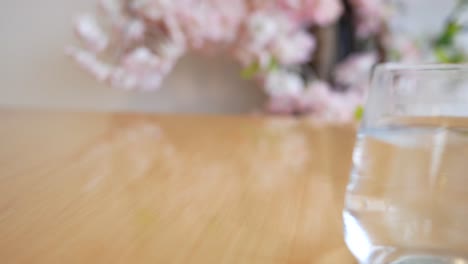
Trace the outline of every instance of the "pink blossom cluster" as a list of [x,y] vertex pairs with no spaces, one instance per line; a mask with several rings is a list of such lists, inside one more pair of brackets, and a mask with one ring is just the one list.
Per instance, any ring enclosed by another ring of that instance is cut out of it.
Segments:
[[280,0],[279,4],[286,13],[295,21],[302,24],[306,23],[310,23],[315,24],[321,26],[325,26],[330,24],[336,21],[343,11],[343,7],[340,0]]
[[382,24],[384,20],[388,14],[386,7],[386,0],[349,0],[354,9],[356,21],[357,21],[356,26],[357,35],[364,38],[368,37],[373,34],[377,33],[381,28]]
[[130,1],[110,0],[98,0],[99,13],[80,15],[75,22],[75,31],[81,43],[81,48],[69,47],[66,52],[81,66],[100,81],[109,83],[113,86],[125,89],[154,90],[158,89],[164,79],[171,71],[180,57],[184,55],[188,50],[206,48],[212,44],[221,45],[231,44],[237,38],[237,32],[248,10],[244,1],[236,0],[226,2],[222,0],[176,0],[134,0]]
[[[337,0],[138,0],[98,0],[98,14],[86,14],[76,17],[75,30],[81,45],[67,48],[67,53],[84,69],[100,81],[122,89],[148,91],[157,90],[180,58],[188,52],[221,50],[230,54],[244,66],[252,68],[254,75],[271,99],[267,106],[268,111],[280,114],[309,113],[319,119],[330,121],[351,121],[354,110],[361,102],[364,97],[368,71],[374,62],[375,56],[367,54],[351,57],[338,68],[335,74],[339,85],[348,87],[347,93],[339,92],[328,84],[319,80],[306,82],[292,68],[309,60],[315,49],[316,39],[306,28],[312,25],[323,26],[336,22],[343,10],[342,2]],[[350,0],[357,9],[359,35],[365,35],[374,33],[382,15],[378,3],[384,0]]]
[[[350,122],[354,117],[355,110],[361,105],[368,91],[370,73],[372,68],[377,62],[377,55],[372,52],[368,53],[356,54],[349,57],[335,68],[334,75],[335,83],[337,87],[333,87],[326,82],[318,80],[307,82],[303,81],[297,74],[290,72],[273,71],[268,75],[265,87],[270,90],[271,99],[267,106],[268,110],[273,113],[289,115],[298,113],[307,114],[317,120],[328,122]],[[337,91],[340,88],[346,88],[346,92]]]
[[[114,86],[128,89],[155,90],[160,86],[163,79],[172,69],[179,58],[188,51],[197,50],[209,50],[225,48],[232,52],[235,58],[245,65],[255,63],[267,67],[271,60],[277,60],[280,65],[292,65],[301,63],[309,59],[315,45],[315,38],[305,30],[305,25],[313,23],[321,25],[335,21],[341,13],[341,6],[339,0],[280,0],[276,1],[256,0],[132,0],[128,1],[112,0],[98,0],[99,15],[88,14],[77,17],[74,30],[82,43],[82,48],[69,48],[68,53],[85,69],[99,80],[108,82]],[[97,16],[105,18],[98,21]]]

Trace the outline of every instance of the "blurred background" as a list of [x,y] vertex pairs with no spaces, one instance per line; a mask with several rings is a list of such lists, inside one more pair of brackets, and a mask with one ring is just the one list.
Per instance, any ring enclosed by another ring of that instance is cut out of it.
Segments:
[[[217,113],[229,114],[250,113],[263,110],[266,103],[273,95],[259,88],[259,83],[253,78],[242,78],[242,74],[249,66],[233,59],[226,51],[208,55],[191,48],[187,49],[164,79],[157,90],[150,92],[130,92],[123,89],[109,87],[109,83],[96,81],[94,77],[81,70],[65,52],[67,46],[80,46],[80,38],[76,37],[73,21],[80,13],[96,12],[96,0],[73,1],[69,0],[55,0],[33,1],[5,1],[0,11],[0,31],[2,35],[2,42],[0,52],[1,85],[0,105],[20,105],[28,107],[37,107],[96,110],[162,112]],[[388,23],[419,43],[426,43],[443,34],[449,16],[460,1],[414,0],[401,2],[405,5],[392,11],[392,21]],[[336,27],[331,39],[326,31],[316,31],[314,24],[306,29],[315,34],[315,54],[331,53],[319,48],[321,41],[339,43],[332,52],[334,58],[340,56],[346,58],[351,41],[347,36],[347,29],[352,22],[342,19],[350,11],[343,5],[342,14],[336,20],[320,28]],[[327,71],[326,65],[319,65],[315,75],[325,78],[319,71]],[[295,110],[287,110],[287,114],[297,114]],[[325,64],[330,63],[326,58],[320,62]],[[321,56],[313,55],[316,60]]]
[[[80,0],[4,1],[0,13],[0,105],[2,142],[0,150],[0,263],[110,263],[182,263],[357,263],[344,245],[342,213],[356,132],[354,124],[363,117],[372,69],[379,63],[463,63],[468,60],[467,0]],[[466,149],[461,131],[416,129],[403,137],[401,131],[368,127],[372,133],[358,142],[351,186],[369,193],[356,192],[349,204],[355,204],[366,223],[382,224],[383,236],[412,246],[435,249],[449,237],[454,237],[443,248],[461,244],[460,252],[465,253],[463,230],[467,196],[459,192]],[[455,89],[444,101],[446,79],[465,85],[464,78],[448,74],[448,78],[424,78],[424,85],[411,78],[393,78],[411,103],[398,105],[400,96],[386,108],[376,99],[375,117],[395,105],[405,113],[446,113],[445,106],[456,115],[466,115],[467,89]],[[353,247],[358,255],[370,254],[374,241],[359,235]],[[293,118],[231,118],[223,115],[285,116]],[[370,233],[352,223],[348,236]],[[190,116],[132,114],[126,112],[182,113]],[[347,126],[316,126],[311,120],[328,123],[352,123]],[[374,181],[367,173],[378,173],[382,181]],[[446,167],[453,167],[456,175],[453,182]],[[454,217],[446,205],[453,198]],[[385,90],[396,93],[392,81]],[[411,207],[396,207],[409,199]],[[412,239],[427,238],[416,245]],[[356,178],[364,172],[363,184]],[[10,107],[31,111],[9,111]],[[381,217],[367,221],[367,215]],[[429,204],[425,189],[432,195]],[[197,114],[213,114],[222,116],[201,116]],[[453,96],[463,103],[454,104]]]

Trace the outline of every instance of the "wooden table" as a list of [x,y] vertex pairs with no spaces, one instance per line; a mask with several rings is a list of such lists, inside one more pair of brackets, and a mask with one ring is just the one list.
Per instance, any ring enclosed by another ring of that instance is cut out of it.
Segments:
[[356,262],[344,245],[341,218],[344,189],[347,181],[355,129],[348,127],[321,127],[302,121],[253,117],[219,117],[157,116],[130,114],[57,113],[41,111],[24,111],[2,110],[0,114],[0,263],[58,263],[62,264],[81,263],[280,263],[296,264],[311,263],[345,264]]

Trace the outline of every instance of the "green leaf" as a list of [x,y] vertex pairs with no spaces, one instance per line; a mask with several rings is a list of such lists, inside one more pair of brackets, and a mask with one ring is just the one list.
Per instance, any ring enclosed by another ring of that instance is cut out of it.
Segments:
[[434,51],[435,56],[438,62],[443,63],[460,63],[465,61],[465,56],[462,52],[455,50],[452,48],[448,48],[436,47]]
[[243,69],[241,73],[241,77],[244,79],[252,79],[260,70],[260,65],[258,62],[254,62],[249,66]]
[[445,46],[449,46],[453,44],[456,35],[462,30],[462,26],[456,22],[455,21],[451,21],[447,23],[445,28],[441,35],[436,41],[436,46],[440,47]]
[[449,57],[444,48],[436,47],[434,51],[436,53],[434,54],[438,62],[443,63],[449,63],[450,61]]
[[268,68],[269,71],[273,71],[278,69],[279,68],[279,64],[278,60],[274,57],[271,57],[271,58]]
[[364,115],[364,107],[362,106],[358,106],[355,111],[354,115],[356,120],[359,121],[361,121]]

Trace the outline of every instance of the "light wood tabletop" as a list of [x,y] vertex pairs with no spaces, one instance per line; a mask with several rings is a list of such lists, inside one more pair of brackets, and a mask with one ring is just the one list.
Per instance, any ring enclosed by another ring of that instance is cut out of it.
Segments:
[[354,141],[354,127],[322,127],[303,120],[271,119],[258,117],[156,116],[136,114],[78,113],[58,113],[42,111],[23,111],[1,110],[0,119],[0,263],[38,263],[42,264],[61,263],[164,263],[277,263],[300,264],[304,263],[333,264],[357,263],[344,246],[341,215],[345,187],[351,162],[351,154]]

